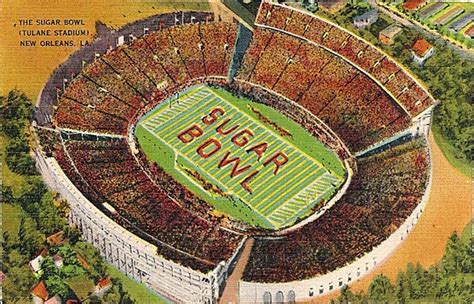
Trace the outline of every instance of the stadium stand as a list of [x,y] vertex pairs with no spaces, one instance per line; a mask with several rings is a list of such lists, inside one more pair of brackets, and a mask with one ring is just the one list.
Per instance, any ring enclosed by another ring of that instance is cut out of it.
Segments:
[[260,28],[255,31],[252,42],[243,63],[241,71],[236,78],[252,82],[281,94],[290,99],[296,101],[322,120],[346,143],[350,150],[355,152],[363,150],[387,136],[393,135],[407,127],[410,121],[409,116],[384,91],[367,76],[342,59],[317,46],[307,43],[300,39],[271,30]]
[[[82,186],[83,194],[97,204],[108,202],[118,213],[111,215],[123,225],[135,231],[148,235],[147,239],[153,240],[157,246],[167,253],[158,252],[167,258],[205,273],[215,268],[220,261],[225,261],[232,255],[242,236],[220,228],[204,219],[195,215],[168,196],[167,191],[156,184],[146,175],[129,150],[127,142],[123,140],[115,141],[65,141],[66,150],[57,150],[55,156],[68,176],[78,185]],[[69,154],[71,163],[66,158]],[[172,191],[180,191],[181,187]]]
[[242,280],[256,282],[280,282],[297,281],[330,272],[363,255],[386,238],[401,225],[404,220],[414,209],[420,201],[427,183],[428,157],[424,141],[419,139],[401,145],[376,155],[358,160],[358,171],[345,195],[328,211],[316,221],[282,237],[274,238],[257,238]]
[[[398,98],[403,92],[405,96],[399,100],[411,115],[417,115],[434,103],[433,99],[407,72],[391,59],[385,56],[379,51],[354,35],[316,16],[309,18],[307,14],[292,8],[264,1],[261,6],[256,22],[257,27],[261,25],[281,31],[285,31],[309,40],[339,54],[371,75],[382,84],[385,85],[392,95]],[[375,66],[383,56],[383,65]],[[405,93],[412,90],[418,91],[415,94]]]
[[218,23],[201,23],[163,29],[135,40],[128,46],[122,46],[106,54],[85,67],[66,89],[58,102],[54,123],[60,127],[65,128],[125,135],[129,126],[145,109],[149,109],[164,99],[179,91],[193,79],[209,76],[219,76],[226,77],[229,67],[236,38],[236,25],[220,22]]

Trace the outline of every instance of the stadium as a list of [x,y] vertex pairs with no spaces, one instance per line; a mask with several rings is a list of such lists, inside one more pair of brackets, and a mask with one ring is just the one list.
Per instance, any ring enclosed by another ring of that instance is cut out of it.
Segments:
[[238,300],[243,303],[293,303],[329,293],[362,277],[390,255],[409,233],[422,213],[430,192],[431,166],[426,137],[431,121],[431,111],[436,102],[420,82],[391,57],[355,35],[324,19],[290,7],[263,0],[254,24],[250,27],[235,20],[225,21],[213,13],[183,12],[158,15],[128,25],[118,30],[104,31],[90,44],[77,51],[55,70],[42,91],[36,111],[34,125],[40,144],[34,155],[46,183],[68,200],[70,207],[69,221],[81,230],[85,239],[95,245],[106,260],[131,277],[172,301],[191,303],[217,303],[245,246],[252,246],[249,259],[238,285]]

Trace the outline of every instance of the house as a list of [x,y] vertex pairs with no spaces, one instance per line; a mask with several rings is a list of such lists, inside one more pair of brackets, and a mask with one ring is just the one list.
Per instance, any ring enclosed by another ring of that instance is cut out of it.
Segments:
[[413,44],[412,49],[412,53],[414,62],[420,65],[422,65],[426,59],[430,57],[434,53],[434,49],[432,45],[424,39],[419,39]]
[[56,246],[60,245],[64,243],[64,231],[60,231],[56,233],[51,235],[46,238],[47,241],[50,246]]
[[35,258],[29,261],[29,265],[31,269],[36,275],[40,275],[41,273],[41,264],[42,260],[46,257],[48,253],[47,249],[44,249],[40,251],[40,252]]
[[52,259],[56,267],[59,268],[63,267],[63,259],[60,255],[56,254],[54,255],[53,255]]
[[113,285],[110,279],[108,278],[104,278],[100,280],[95,287],[95,289],[94,294],[99,297],[104,295],[112,286]]
[[359,15],[353,18],[353,22],[356,27],[360,28],[364,28],[374,23],[378,20],[378,13],[377,9],[373,9],[361,15]]
[[48,298],[48,292],[45,285],[43,281],[40,281],[33,287],[31,291],[31,295],[33,296],[33,303],[38,304],[43,304]]
[[402,7],[407,11],[415,11],[424,6],[427,2],[427,0],[407,0],[403,3]]
[[54,295],[56,296],[52,297],[43,303],[46,304],[60,304],[62,303],[61,299],[58,295]]
[[396,24],[393,24],[379,32],[379,36],[378,37],[381,42],[386,45],[391,45],[394,43],[394,39],[396,35],[402,31],[402,28]]

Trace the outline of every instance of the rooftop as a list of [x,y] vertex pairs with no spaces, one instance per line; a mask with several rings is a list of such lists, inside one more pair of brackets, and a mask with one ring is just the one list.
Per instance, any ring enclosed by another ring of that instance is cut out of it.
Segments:
[[421,6],[425,4],[426,0],[406,0],[404,4],[403,3],[403,8],[406,10],[416,10]]
[[31,291],[31,294],[40,298],[44,301],[46,301],[48,298],[48,292],[45,285],[43,281],[40,281],[35,285]]
[[378,16],[378,12],[377,9],[373,9],[361,15],[359,15],[355,17],[354,18],[355,21],[364,20],[374,18]]
[[63,243],[64,241],[64,232],[62,231],[60,231],[47,237],[47,242],[52,245],[59,245]]
[[97,287],[101,289],[106,287],[112,284],[111,280],[108,278],[104,278],[102,279],[98,282]]
[[43,303],[46,304],[60,304],[62,303],[61,298],[57,295],[55,295],[55,296],[49,299],[45,302]]
[[398,24],[393,24],[389,26],[381,31],[380,34],[381,34],[387,37],[392,38],[399,33],[402,29]]
[[413,52],[419,57],[424,57],[428,51],[432,48],[432,45],[424,39],[418,39],[414,44],[412,48]]

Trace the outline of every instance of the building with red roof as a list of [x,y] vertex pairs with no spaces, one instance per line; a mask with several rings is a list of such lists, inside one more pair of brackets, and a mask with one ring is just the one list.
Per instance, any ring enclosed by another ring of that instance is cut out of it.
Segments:
[[43,281],[40,281],[32,288],[31,293],[33,297],[33,302],[36,304],[41,304],[45,302],[48,298],[49,295],[47,290],[46,286]]
[[469,38],[474,38],[474,24],[470,25],[468,29],[464,32],[464,35]]
[[112,281],[109,279],[111,278],[104,278],[100,280],[95,287],[95,295],[100,296],[104,295],[112,286]]
[[427,0],[406,0],[403,5],[403,8],[408,11],[416,11],[427,3]]
[[430,57],[434,53],[434,49],[432,45],[427,41],[425,39],[421,38],[416,40],[412,47],[412,51],[413,59],[417,64],[422,65],[426,59]]
[[47,242],[52,246],[56,246],[60,245],[64,243],[64,231],[60,231],[47,237]]

